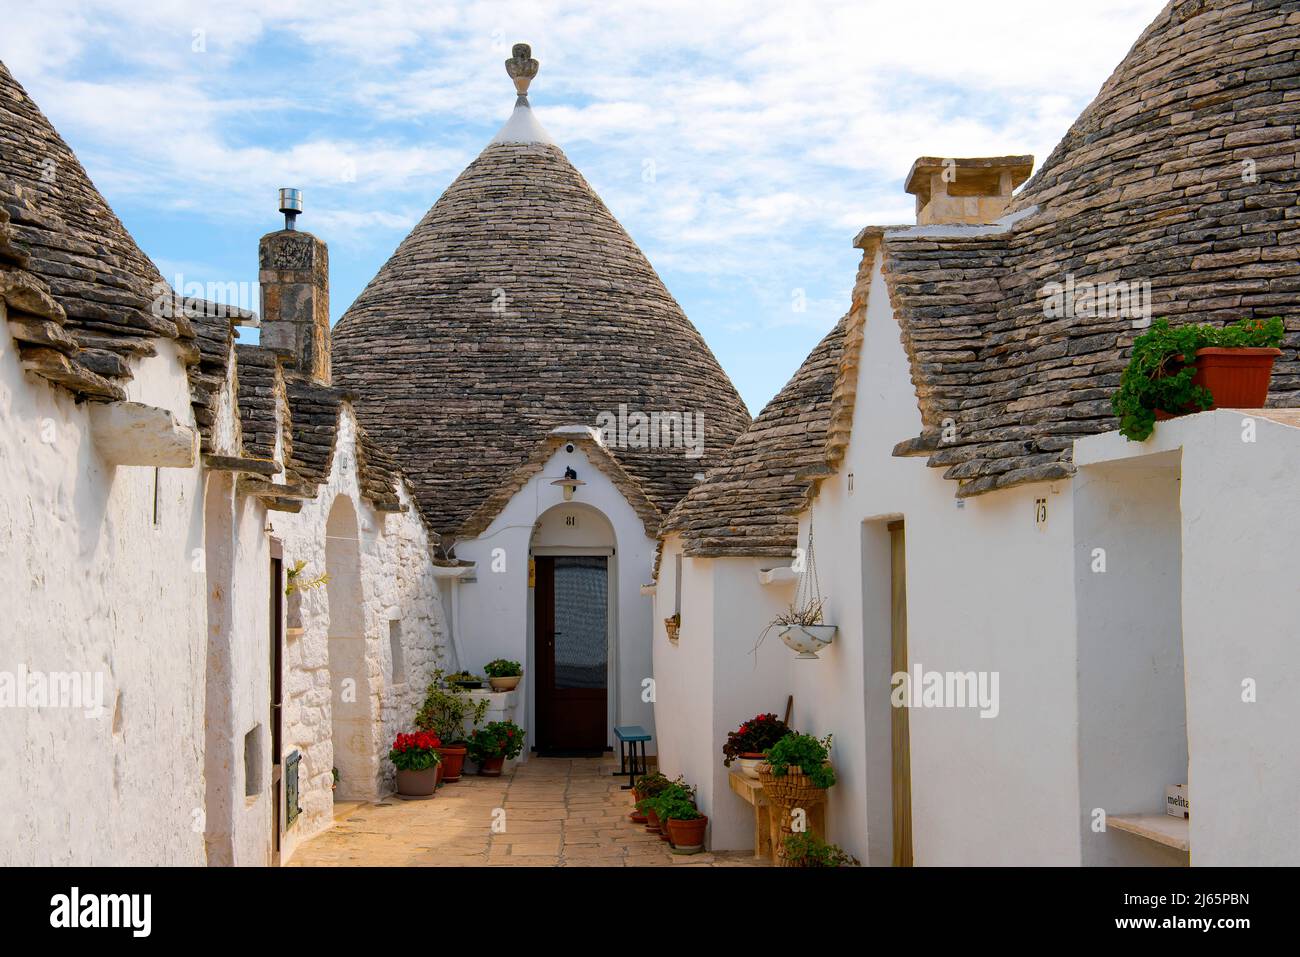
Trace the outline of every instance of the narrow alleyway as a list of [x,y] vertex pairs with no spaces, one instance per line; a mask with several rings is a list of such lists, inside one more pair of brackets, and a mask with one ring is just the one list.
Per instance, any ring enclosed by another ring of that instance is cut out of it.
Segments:
[[[334,828],[306,842],[293,857],[292,866],[762,866],[747,850],[676,856],[666,843],[629,820],[630,793],[619,789],[626,779],[610,775],[616,764],[609,757],[584,759],[535,758],[498,779],[470,776],[440,788],[434,800],[407,801],[391,796],[378,803],[338,804]],[[493,819],[505,818],[497,833],[493,833]]]

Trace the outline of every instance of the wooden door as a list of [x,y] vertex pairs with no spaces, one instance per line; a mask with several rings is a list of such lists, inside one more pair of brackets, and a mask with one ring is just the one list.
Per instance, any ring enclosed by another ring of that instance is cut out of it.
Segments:
[[542,556],[535,559],[534,628],[535,632],[537,747],[541,753],[596,753],[605,751],[609,735],[607,718],[608,622],[608,559],[603,556]]
[[[912,818],[910,778],[910,749],[908,709],[904,707],[891,708],[893,837],[893,866],[911,867],[913,862]],[[891,674],[906,673],[908,669],[907,637],[906,575],[904,523],[900,521],[888,524],[891,549]]]

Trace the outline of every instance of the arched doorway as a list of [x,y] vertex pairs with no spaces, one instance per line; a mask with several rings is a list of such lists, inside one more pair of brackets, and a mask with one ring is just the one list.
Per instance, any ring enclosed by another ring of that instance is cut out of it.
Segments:
[[328,652],[331,686],[331,733],[335,768],[338,775],[335,799],[363,799],[372,797],[376,789],[376,762],[361,583],[357,512],[350,499],[341,495],[335,499],[327,521],[326,550],[327,593],[329,613]]
[[533,582],[533,699],[536,748],[540,754],[602,753],[609,744],[617,685],[613,678],[617,671],[615,595],[617,578],[613,526],[601,511],[581,503],[564,503],[546,511],[538,521],[532,540]]

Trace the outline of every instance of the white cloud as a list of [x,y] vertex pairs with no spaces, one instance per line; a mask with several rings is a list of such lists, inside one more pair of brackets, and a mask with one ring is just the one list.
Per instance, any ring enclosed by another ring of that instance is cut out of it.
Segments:
[[[1085,5],[1006,0],[996,2],[841,0],[795,5],[782,0],[635,0],[615,6],[592,2],[438,2],[294,0],[272,6],[257,0],[102,0],[93,6],[66,0],[38,6],[7,0],[0,55],[69,140],[109,199],[226,222],[270,223],[275,187],[294,184],[307,190],[310,226],[378,263],[508,115],[513,99],[501,64],[516,40],[529,40],[543,66],[530,97],[539,116],[675,289],[698,281],[689,295],[712,311],[696,323],[736,330],[784,324],[790,288],[804,285],[817,303],[806,322],[829,324],[843,312],[852,275],[851,237],[865,224],[911,221],[913,200],[902,192],[902,179],[915,156],[1034,153],[1041,162],[1162,5],[1164,0],[1093,0]],[[204,53],[193,52],[195,30],[203,31]]]

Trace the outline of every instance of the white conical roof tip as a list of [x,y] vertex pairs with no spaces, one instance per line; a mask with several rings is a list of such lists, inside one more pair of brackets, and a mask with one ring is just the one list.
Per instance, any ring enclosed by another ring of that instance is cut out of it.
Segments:
[[512,48],[512,57],[505,61],[506,71],[514,82],[517,98],[514,110],[510,118],[488,145],[504,143],[542,143],[554,145],[554,141],[542,127],[533,114],[527,97],[529,86],[539,69],[539,62],[531,56],[531,46],[525,43],[517,43]]

